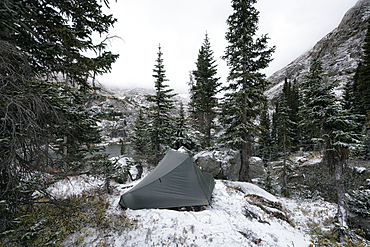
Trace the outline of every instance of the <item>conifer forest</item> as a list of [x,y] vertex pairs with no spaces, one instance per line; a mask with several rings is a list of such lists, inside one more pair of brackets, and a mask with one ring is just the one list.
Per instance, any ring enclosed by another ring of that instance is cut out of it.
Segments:
[[[354,37],[354,31],[348,34],[340,28],[363,30],[360,44],[349,47],[356,50],[358,56],[353,56],[353,70],[343,69],[338,73],[339,62],[325,54],[342,53],[333,43],[318,46],[269,78],[262,72],[270,65],[277,47],[271,44],[269,35],[258,32],[260,11],[256,8],[257,0],[230,0],[232,12],[226,20],[225,40],[227,44],[221,57],[215,57],[210,33],[205,30],[194,64],[187,79],[188,94],[186,99],[170,87],[167,75],[165,46],[157,43],[152,71],[140,71],[152,75],[151,90],[137,89],[122,91],[105,87],[98,78],[110,73],[115,62],[126,57],[110,51],[112,40],[124,38],[109,33],[119,17],[105,13],[113,1],[55,0],[1,0],[0,5],[0,246],[231,246],[370,246],[370,0],[359,0],[352,10],[356,15],[346,15],[335,37],[341,46]],[[154,170],[169,149],[190,154],[201,170],[211,173],[216,181],[210,205],[169,209],[152,209],[136,210],[123,208],[118,203],[120,196]],[[225,81],[220,77],[218,67],[221,60],[227,64],[228,72]],[[349,18],[361,18],[359,23]]]

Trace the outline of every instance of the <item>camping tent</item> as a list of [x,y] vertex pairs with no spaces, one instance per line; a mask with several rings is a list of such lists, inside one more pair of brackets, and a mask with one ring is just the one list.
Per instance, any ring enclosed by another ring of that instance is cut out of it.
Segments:
[[198,168],[189,154],[180,153],[172,150],[168,150],[165,156],[155,169],[139,183],[121,196],[120,203],[123,207],[133,209],[156,208],[169,208],[187,206],[191,206],[208,205],[210,200],[215,183],[212,175],[202,171]]

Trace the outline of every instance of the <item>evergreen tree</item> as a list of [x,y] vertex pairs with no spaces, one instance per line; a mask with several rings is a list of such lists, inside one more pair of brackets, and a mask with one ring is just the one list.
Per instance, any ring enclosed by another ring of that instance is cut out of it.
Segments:
[[[110,70],[112,63],[119,57],[106,50],[106,43],[94,44],[91,37],[94,32],[104,36],[116,21],[111,15],[103,14],[101,5],[96,1],[55,1],[21,0],[19,1],[1,1],[0,6],[0,151],[0,201],[5,202],[9,210],[0,211],[0,231],[5,229],[20,206],[27,204],[31,206],[40,199],[39,195],[43,195],[48,202],[55,202],[46,189],[52,183],[68,175],[85,173],[90,174],[101,171],[106,165],[100,164],[106,159],[101,155],[94,155],[97,151],[93,144],[100,142],[100,137],[93,112],[85,108],[86,96],[78,91],[87,91],[90,86],[89,79],[92,74],[102,74]],[[102,51],[98,56],[87,55],[86,51],[97,51]],[[48,174],[54,175],[52,180]],[[109,1],[103,1],[107,6]]]
[[351,114],[359,116],[358,117],[358,122],[362,124],[364,124],[365,116],[366,116],[366,112],[359,102],[361,102],[361,92],[358,91],[359,73],[361,69],[362,65],[361,61],[356,69],[356,72],[353,78],[347,82],[344,88],[342,104],[344,109],[348,110]]
[[173,97],[177,95],[173,93],[173,89],[166,89],[170,86],[164,84],[164,82],[169,81],[166,78],[161,49],[159,45],[158,57],[156,61],[155,68],[153,69],[155,81],[155,85],[156,93],[153,95],[147,95],[146,98],[151,105],[148,110],[149,118],[149,126],[150,142],[152,150],[154,154],[154,160],[155,164],[159,160],[163,150],[163,147],[169,146],[172,142],[173,126],[174,121],[170,111],[174,109],[174,102]]
[[315,144],[320,144],[320,142],[314,142],[314,140],[322,137],[322,127],[321,125],[323,116],[322,115],[322,111],[329,103],[333,99],[329,97],[335,97],[330,94],[330,92],[333,88],[333,84],[328,84],[324,79],[324,73],[321,61],[317,59],[313,59],[310,67],[309,71],[305,77],[305,79],[301,84],[302,99],[303,105],[301,106],[300,113],[302,119],[300,124],[303,129],[303,133],[308,136],[303,139],[303,143],[307,149],[314,150],[315,148],[320,151],[321,147],[315,147]]
[[[112,63],[119,57],[106,50],[108,41],[102,42],[98,44],[94,44],[91,37],[94,32],[101,35],[108,33],[109,29],[117,20],[111,15],[105,15],[102,11],[102,6],[97,0],[87,1],[76,0],[68,1],[60,1],[20,0],[18,1],[2,1],[0,4],[0,40],[13,44],[24,55],[27,60],[32,72],[43,78],[58,80],[61,73],[67,79],[69,83],[76,84],[85,89],[89,88],[88,79],[93,73],[98,74],[103,74],[110,71]],[[100,51],[96,57],[87,54],[85,51],[92,51],[96,52]],[[108,6],[109,0],[103,2]]]
[[193,149],[195,145],[194,143],[189,136],[187,132],[188,127],[187,126],[187,120],[185,114],[183,103],[181,101],[179,110],[178,115],[175,120],[174,129],[174,140],[172,144],[172,148],[176,149],[176,150],[180,148],[180,147],[184,147],[189,150]]
[[148,135],[148,129],[147,120],[144,115],[144,114],[141,108],[137,117],[135,123],[133,131],[134,133],[131,139],[132,146],[138,156],[143,156],[148,155],[148,144],[149,140]]
[[299,149],[300,145],[300,129],[298,128],[298,124],[300,121],[299,109],[300,103],[300,96],[298,86],[296,81],[292,83],[293,82],[286,80],[286,84],[284,87],[283,93],[284,93],[287,104],[289,107],[289,120],[291,123],[290,137],[291,141],[291,149],[292,151],[296,151]]
[[337,82],[331,83],[327,82],[323,82],[323,71],[320,60],[314,59],[312,63],[304,84],[303,94],[304,96],[304,110],[302,111],[304,119],[304,123],[311,131],[311,136],[315,142],[320,142],[324,151],[324,156],[323,161],[333,171],[335,178],[338,202],[338,220],[341,226],[347,227],[347,217],[348,209],[345,198],[345,191],[343,179],[343,172],[344,166],[350,154],[350,150],[353,145],[357,145],[358,141],[358,137],[354,131],[357,125],[352,116],[342,108],[334,92],[334,88],[339,85]]
[[258,116],[266,99],[263,92],[267,84],[264,74],[260,72],[261,69],[266,68],[271,61],[271,56],[275,48],[267,48],[268,35],[263,35],[259,38],[255,38],[258,27],[258,11],[252,6],[258,1],[254,0],[232,0],[233,12],[226,21],[229,26],[226,36],[226,40],[230,43],[226,48],[224,57],[230,69],[228,77],[228,85],[223,99],[221,119],[220,119],[226,128],[223,138],[224,144],[228,145],[240,151],[241,160],[240,181],[250,181],[249,172],[249,159],[252,154],[252,144],[259,131],[258,125],[254,121]]
[[[279,137],[279,146],[282,147],[283,157],[282,188],[282,192],[285,196],[289,196],[289,191],[287,181],[288,176],[291,171],[290,164],[291,166],[291,160],[289,159],[289,155],[291,151],[292,147],[293,133],[293,128],[296,124],[290,118],[291,109],[289,106],[289,100],[287,91],[283,92],[280,97],[279,111],[278,112],[279,116],[278,118],[279,120],[277,130]],[[289,87],[289,84],[285,88],[286,91]]]
[[285,81],[282,92],[278,99],[276,100],[276,104],[273,122],[274,132],[274,139],[275,149],[283,153],[284,147],[283,143],[288,144],[290,151],[296,151],[299,147],[299,131],[297,122],[299,121],[299,105],[297,102],[299,98],[297,87],[291,84],[286,78]]
[[201,133],[200,142],[203,148],[210,147],[212,139],[212,129],[214,126],[214,120],[217,114],[216,110],[218,105],[218,99],[216,96],[219,91],[219,88],[221,84],[216,76],[217,72],[215,61],[213,57],[213,52],[211,49],[210,42],[207,34],[206,33],[204,42],[200,50],[196,64],[198,68],[193,73],[195,79],[195,83],[192,88],[192,96],[190,104],[193,109],[192,115],[196,124],[196,129]]
[[[355,131],[358,125],[355,120],[355,118],[342,108],[335,96],[332,89],[327,96],[328,99],[326,107],[322,109],[320,114],[322,118],[321,126],[322,130],[322,139],[324,146],[324,156],[323,160],[329,167],[333,171],[337,193],[338,203],[338,211],[337,216],[341,227],[347,227],[348,208],[345,196],[345,190],[343,178],[344,169],[350,154],[350,150],[360,142],[358,136]],[[344,238],[340,230],[339,237]],[[335,83],[332,87],[338,86]]]
[[362,50],[363,50],[362,58],[357,67],[356,72],[352,80],[349,80],[346,85],[344,90],[343,101],[343,107],[351,112],[356,117],[359,124],[357,131],[358,134],[364,134],[364,148],[361,153],[362,156],[366,158],[370,157],[370,141],[369,143],[370,136],[369,132],[370,120],[370,24],[369,22],[367,32]]

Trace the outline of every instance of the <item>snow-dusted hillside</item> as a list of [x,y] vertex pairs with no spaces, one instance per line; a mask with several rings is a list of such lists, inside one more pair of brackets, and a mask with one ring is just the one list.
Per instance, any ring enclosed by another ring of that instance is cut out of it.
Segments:
[[271,75],[267,80],[271,82],[271,86],[266,92],[270,99],[274,97],[282,90],[277,90],[283,82],[285,78],[292,79],[302,80],[309,68],[312,59],[318,57],[323,63],[324,71],[327,73],[331,80],[339,80],[342,86],[353,76],[362,52],[361,50],[364,40],[367,28],[367,21],[370,16],[370,0],[359,0],[354,7],[349,10],[344,16],[338,27],[328,34],[313,46],[314,47],[280,70]]
[[[155,94],[156,91],[142,88],[127,89],[109,88],[102,88],[102,90],[98,92],[90,103],[90,108],[100,115],[100,120],[98,124],[102,130],[103,139],[109,143],[116,143],[120,140],[126,141],[127,137],[131,134],[138,113],[140,108],[147,108],[149,105],[146,99],[145,95],[150,95]],[[174,98],[176,108],[172,114],[176,114],[181,102],[186,106],[188,102],[186,95],[176,95]]]
[[[280,247],[307,247],[316,240],[314,230],[323,229],[329,230],[333,227],[332,223],[336,212],[336,205],[322,200],[304,200],[280,198],[269,193],[253,184],[241,182],[235,182],[224,180],[217,180],[213,193],[211,205],[200,211],[189,211],[158,209],[132,210],[127,208],[126,215],[133,226],[121,231],[113,231],[107,235],[102,233],[97,229],[88,228],[73,235],[62,246],[67,246],[79,242],[78,246],[98,246],[103,242],[109,246],[202,246],[229,246],[238,247],[249,246]],[[89,189],[99,183],[98,179],[92,183],[88,183],[82,177],[73,178],[67,182],[61,182],[54,187],[53,191],[56,195],[63,196],[80,193],[84,189]],[[130,186],[140,182],[136,181],[121,185],[117,184],[114,195],[108,195],[110,203],[109,207],[110,217],[118,217],[123,211],[118,204],[121,194],[128,190]],[[120,161],[125,163],[125,158]]]

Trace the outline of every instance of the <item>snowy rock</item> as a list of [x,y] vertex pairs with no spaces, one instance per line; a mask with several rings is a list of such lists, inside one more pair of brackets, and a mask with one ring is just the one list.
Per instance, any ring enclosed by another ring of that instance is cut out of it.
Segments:
[[[240,159],[240,155],[238,151],[230,150],[224,151],[203,151],[197,154],[194,158],[196,162],[203,170],[212,174],[216,178],[232,180],[237,181],[239,178],[239,174],[241,162]],[[262,159],[258,157],[251,157],[249,161],[250,161],[250,176],[252,179],[255,178],[262,177],[265,172]]]
[[200,166],[203,170],[212,174],[216,178],[226,179],[231,180],[239,180],[240,162],[240,157],[239,152],[231,150],[226,151],[203,151],[195,155],[194,159],[198,166]]
[[357,173],[361,174],[366,171],[366,168],[362,167],[353,167],[353,168]]
[[265,171],[263,162],[261,158],[257,157],[251,157],[249,161],[250,163],[250,176],[252,179],[255,178],[263,177],[265,175]]

